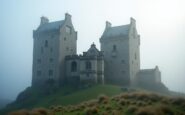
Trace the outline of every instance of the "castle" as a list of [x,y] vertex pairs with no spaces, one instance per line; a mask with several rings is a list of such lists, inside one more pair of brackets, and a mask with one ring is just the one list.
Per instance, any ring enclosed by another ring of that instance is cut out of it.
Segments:
[[150,69],[142,70],[140,68],[140,36],[137,32],[136,27],[136,23],[135,19],[131,18],[130,20],[130,24],[119,26],[113,26],[107,20],[105,29],[100,39],[101,46],[101,50],[97,49],[95,44],[93,43],[87,51],[80,55],[77,55],[77,32],[74,28],[72,22],[70,14],[66,13],[64,20],[53,22],[49,22],[48,18],[44,17],[41,17],[41,21],[39,27],[33,31],[33,38],[34,42],[33,55],[32,83],[32,86],[40,86],[48,82],[48,80],[52,80],[57,86],[68,84],[113,84],[123,86],[133,86],[138,84],[147,83],[161,83],[161,74],[157,65],[154,69]]

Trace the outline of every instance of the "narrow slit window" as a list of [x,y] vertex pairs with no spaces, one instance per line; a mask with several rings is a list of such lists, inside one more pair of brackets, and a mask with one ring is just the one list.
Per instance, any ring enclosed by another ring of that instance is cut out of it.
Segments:
[[48,42],[49,41],[45,40],[45,47],[48,47]]

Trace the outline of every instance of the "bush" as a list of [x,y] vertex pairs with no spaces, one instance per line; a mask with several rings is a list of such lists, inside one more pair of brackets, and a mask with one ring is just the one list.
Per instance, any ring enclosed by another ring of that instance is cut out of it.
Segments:
[[29,111],[24,109],[22,110],[20,110],[8,113],[8,115],[29,115]]
[[109,100],[109,97],[105,95],[100,95],[98,99],[98,103],[102,103],[107,104]]
[[96,107],[90,107],[92,108],[87,108],[85,111],[85,115],[93,115],[98,113],[98,108]]
[[33,109],[30,113],[32,115],[51,115],[53,114],[46,109],[44,108],[35,108],[37,109]]
[[131,114],[135,113],[136,112],[138,108],[136,106],[132,105],[131,105],[127,108],[126,113]]
[[154,110],[150,107],[143,107],[139,108],[136,112],[136,115],[159,115],[161,114],[156,114]]
[[123,99],[122,98],[119,102],[120,105],[122,106],[126,105],[126,101]]
[[165,105],[160,105],[159,107],[158,105],[157,111],[158,111],[165,115],[174,115],[174,114],[170,107],[169,107]]

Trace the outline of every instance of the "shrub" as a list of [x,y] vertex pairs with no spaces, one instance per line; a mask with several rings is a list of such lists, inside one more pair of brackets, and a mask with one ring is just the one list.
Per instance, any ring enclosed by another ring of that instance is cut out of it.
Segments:
[[82,102],[79,106],[80,109],[84,109],[85,108],[85,104],[83,103]]
[[97,104],[97,100],[91,100],[87,102],[86,101],[86,106],[90,107],[98,105]]
[[126,104],[126,101],[123,99],[122,98],[119,102],[120,105],[123,106]]
[[117,96],[111,97],[111,100],[114,101],[118,102],[119,101],[121,97]]
[[136,106],[132,105],[130,105],[127,109],[126,113],[131,114],[135,113],[136,112],[138,108]]
[[47,109],[43,108],[37,108],[35,110],[34,108],[31,112],[30,111],[31,115],[51,115],[51,114]]
[[163,98],[158,95],[156,94],[151,94],[147,97],[153,102],[156,102],[161,100]]
[[144,101],[148,99],[149,95],[149,94],[142,92],[138,93],[135,93],[136,99],[142,101]]
[[98,108],[96,107],[90,107],[92,108],[87,108],[85,111],[85,115],[93,115],[98,113]]
[[158,105],[157,111],[163,113],[165,115],[174,115],[173,110],[172,112],[171,108],[165,105],[160,105],[159,107]]
[[98,103],[102,103],[107,104],[109,100],[109,97],[105,95],[100,95],[98,99]]
[[115,110],[113,110],[111,114],[112,115],[122,115],[119,111]]
[[105,108],[106,111],[110,111],[112,109],[110,105],[106,105]]
[[146,106],[147,104],[145,102],[139,101],[135,104],[137,104],[137,106],[141,107],[142,106]]
[[170,104],[169,99],[168,98],[164,98],[160,100],[162,101],[161,102],[164,104]]
[[29,115],[29,111],[24,109],[22,110],[20,110],[8,113],[8,115]]
[[183,106],[185,103],[185,99],[183,98],[173,98],[172,100],[172,104],[177,105]]
[[159,115],[161,114],[156,114],[154,110],[150,107],[143,107],[139,108],[136,112],[136,115]]

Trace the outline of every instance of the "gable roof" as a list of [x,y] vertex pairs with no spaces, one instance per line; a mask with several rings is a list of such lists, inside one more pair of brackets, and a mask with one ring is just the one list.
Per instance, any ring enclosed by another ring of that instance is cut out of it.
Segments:
[[59,21],[51,22],[40,25],[37,29],[38,32],[42,32],[52,30],[56,30],[60,28],[64,23],[64,20]]
[[130,26],[130,24],[125,25],[112,27],[107,28],[104,32],[102,36],[103,37],[113,37],[123,35],[128,35]]
[[87,55],[90,56],[98,56],[99,54],[99,50],[97,49],[95,44],[93,43],[89,49],[88,48]]

